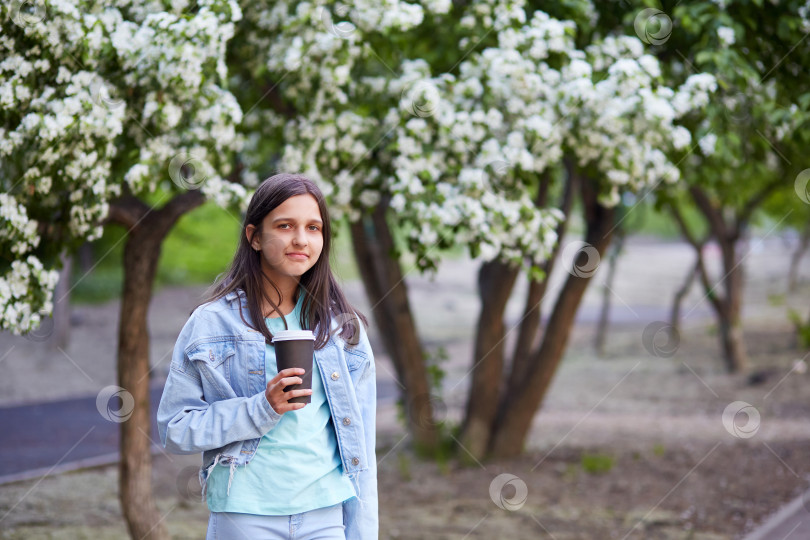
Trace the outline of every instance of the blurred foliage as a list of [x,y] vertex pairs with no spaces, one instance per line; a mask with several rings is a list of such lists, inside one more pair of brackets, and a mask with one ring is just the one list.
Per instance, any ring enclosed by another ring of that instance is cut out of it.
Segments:
[[433,355],[428,351],[423,351],[423,357],[427,367],[431,391],[441,396],[442,385],[446,372],[441,365],[449,359],[449,355],[444,347],[440,346]]
[[[210,201],[182,217],[164,242],[156,279],[156,289],[168,285],[204,285],[212,283],[216,277],[227,269],[237,244],[241,217],[223,209]],[[76,304],[106,302],[120,295],[123,276],[122,261],[125,238],[125,230],[117,226],[107,226],[101,239],[91,243],[94,267],[86,274],[79,269],[78,261],[74,260],[71,297]],[[679,238],[678,228],[669,216],[657,211],[648,202],[626,201],[632,209],[627,218],[628,227],[633,233],[669,239]],[[342,221],[335,228],[332,255],[332,265],[337,276],[344,282],[359,279],[359,273],[355,265],[348,225]],[[702,225],[697,212],[687,207],[685,214],[687,221],[697,229]],[[450,249],[446,258],[454,259],[466,256],[466,247],[459,245]],[[395,229],[396,241],[402,243],[407,231]],[[437,355],[437,360],[441,360],[441,350]],[[576,222],[573,230],[582,225]]]
[[[565,0],[553,3],[530,1],[529,5],[559,18],[577,21],[577,42],[581,47],[592,41],[594,35],[617,33],[635,35],[634,24],[638,12],[647,7],[658,7],[672,19],[673,33],[663,45],[645,47],[662,62],[664,84],[680,83],[694,71],[708,71],[718,76],[720,88],[713,110],[707,119],[695,119],[689,127],[696,139],[709,131],[718,135],[715,155],[684,158],[681,168],[687,181],[712,189],[712,196],[733,208],[745,204],[763,184],[776,176],[786,178],[785,185],[764,202],[763,211],[753,214],[756,226],[798,227],[810,218],[810,205],[800,203],[792,186],[810,133],[808,129],[775,130],[775,126],[804,126],[810,105],[810,92],[796,71],[806,64],[808,48],[797,12],[798,3],[793,1],[763,9],[760,2],[728,1],[724,10],[712,3],[689,1],[657,4],[647,1],[592,3],[582,0]],[[169,284],[207,284],[226,269],[236,244],[239,228],[238,217],[208,203],[181,219],[164,244],[157,277],[157,287]],[[107,227],[103,237],[92,245],[98,265],[86,276],[74,268],[74,302],[100,302],[119,295],[121,279],[122,229]],[[437,72],[457,70],[456,39],[461,32],[428,22],[418,27],[425,39],[408,43],[386,42],[382,36],[371,36],[380,43],[370,43],[383,62],[377,62],[381,75],[386,75],[382,63],[397,64],[402,51],[419,52]],[[629,233],[651,235],[670,239],[680,236],[671,216],[654,211],[653,198],[623,201],[627,217],[622,225]],[[255,81],[257,67],[230,62],[235,94],[243,105],[255,103],[272,85],[270,80]],[[337,226],[332,265],[344,282],[359,277],[353,262],[350,233],[344,223]],[[699,236],[706,235],[707,225],[686,194],[675,192],[674,196],[691,230]],[[719,27],[733,28],[736,42],[726,47],[718,38]],[[401,253],[406,253],[407,228],[392,227]],[[228,51],[231,59],[239,57],[243,45],[238,31]],[[494,44],[495,34],[489,32],[475,48],[480,49]],[[467,251],[461,246],[450,247],[450,258],[463,256]],[[277,148],[266,148],[268,164],[276,159]],[[568,233],[579,232],[581,225],[574,219]],[[385,111],[367,111],[373,115]],[[403,260],[407,267],[413,260]]]
[[[767,229],[799,228],[810,219],[810,206],[796,196],[794,181],[801,170],[806,168],[805,150],[810,141],[810,88],[802,74],[810,63],[810,41],[806,40],[808,28],[808,10],[805,2],[794,0],[764,6],[759,0],[727,0],[723,2],[630,0],[624,2],[600,2],[592,4],[597,13],[592,22],[577,20],[580,33],[638,35],[639,25],[647,32],[644,12],[657,12],[656,21],[670,22],[669,33],[661,36],[660,43],[645,44],[646,52],[656,56],[662,65],[662,82],[669,85],[678,84],[694,73],[703,72],[714,74],[719,87],[706,114],[689,119],[684,124],[692,132],[694,148],[680,156],[670,156],[679,164],[684,182],[669,191],[677,200],[669,201],[684,211],[693,204],[689,197],[679,197],[680,188],[692,185],[706,191],[713,205],[723,208],[725,219],[740,217],[744,229],[750,218],[753,223],[776,225]],[[578,4],[570,0],[548,10],[552,13]],[[764,199],[753,204],[753,200],[772,184],[776,184]],[[716,143],[698,146],[697,142],[707,137],[716,137]],[[745,209],[751,204],[762,209],[751,216],[746,214]],[[662,192],[659,205],[667,200]]]
[[810,320],[804,321],[800,313],[793,309],[788,309],[788,319],[792,322],[796,329],[797,341],[800,348],[805,349],[810,348]]
[[400,476],[401,480],[404,482],[409,482],[412,480],[411,465],[411,460],[408,454],[404,452],[398,452],[397,455],[397,466]]
[[[626,193],[623,198],[617,213],[617,221],[621,220],[618,226],[625,230],[627,234],[658,237],[663,239],[672,240],[680,238],[681,234],[676,223],[669,213],[660,211],[656,206],[656,199],[637,197],[631,193]],[[685,206],[682,210],[685,222],[690,229],[699,236],[706,235],[707,227],[698,210],[691,206]]]
[[[155,283],[156,289],[166,285],[210,284],[217,275],[226,270],[235,250],[240,229],[239,218],[209,201],[197,209],[182,216],[163,243]],[[87,303],[107,301],[120,295],[123,276],[122,260],[126,238],[126,230],[119,226],[107,226],[101,239],[90,244],[95,265],[86,276],[78,267],[75,260],[72,281],[75,287],[71,293],[73,303]]]
[[[155,284],[155,291],[166,285],[210,285],[221,272],[226,272],[235,251],[241,229],[241,216],[225,210],[210,201],[182,216],[163,243]],[[126,233],[121,226],[107,226],[101,239],[90,244],[94,266],[86,273],[79,268],[78,256],[75,256],[71,282],[72,286],[71,301],[76,304],[105,302],[120,296],[123,279],[123,269],[122,264]],[[335,230],[332,252],[333,269],[339,278],[345,281],[359,278],[354,262],[348,225],[341,223]]]

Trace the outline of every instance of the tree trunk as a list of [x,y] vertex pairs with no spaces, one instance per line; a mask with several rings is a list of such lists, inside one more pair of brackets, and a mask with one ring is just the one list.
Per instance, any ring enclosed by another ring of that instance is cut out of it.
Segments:
[[381,337],[393,362],[402,391],[407,427],[413,438],[415,447],[418,451],[433,454],[438,448],[438,426],[435,420],[432,402],[437,398],[432,395],[420,339],[410,307],[405,279],[396,254],[393,238],[385,216],[388,202],[382,201],[371,215],[351,225],[354,253]]
[[93,251],[93,246],[91,242],[86,242],[78,248],[77,256],[78,258],[78,264],[80,271],[84,274],[91,272],[95,263],[95,259]]
[[482,303],[476,331],[471,385],[468,394],[465,417],[460,437],[461,443],[468,452],[477,458],[483,457],[486,452],[496,415],[501,389],[507,385],[503,384],[504,342],[506,336],[504,320],[504,312],[519,272],[519,267],[496,260],[483,263],[480,268],[478,279],[478,292]]
[[799,264],[802,258],[810,246],[810,221],[806,223],[800,235],[799,244],[796,249],[792,254],[789,268],[788,283],[788,292],[795,292],[798,284],[798,274]]
[[152,496],[151,483],[151,459],[149,383],[149,338],[147,324],[147,312],[151,298],[153,282],[160,253],[161,238],[157,238],[148,228],[148,223],[144,223],[144,230],[130,231],[124,250],[124,281],[119,331],[118,384],[135,398],[131,417],[121,424],[120,498],[130,535],[133,539],[168,539],[168,532],[161,520]]
[[48,344],[50,348],[67,348],[70,336],[70,307],[71,273],[73,257],[63,252],[60,257],[62,264],[62,268],[60,272],[59,281],[54,292],[54,303],[52,319],[52,332]]
[[[520,323],[518,335],[512,356],[511,367],[509,372],[507,388],[513,388],[526,374],[531,363],[530,356],[533,349],[537,344],[541,328],[542,302],[546,292],[551,272],[547,270],[544,278],[539,281],[530,281],[523,313]],[[545,268],[551,268],[551,264],[547,264]],[[556,257],[556,251],[551,256]]]
[[[499,407],[495,428],[490,445],[490,454],[496,458],[514,457],[521,453],[531,427],[532,421],[545,396],[564,353],[577,310],[590,281],[589,277],[578,277],[572,273],[567,279],[558,297],[546,327],[540,348],[533,356],[533,361],[527,376],[514,388],[509,388]],[[594,185],[586,180],[581,182],[585,220],[587,226],[585,240],[602,257],[610,243],[614,221],[614,210],[603,206],[598,203]]]
[[719,330],[726,369],[730,373],[742,373],[748,370],[748,360],[744,342],[741,315],[743,288],[743,267],[737,255],[737,242],[732,240],[724,240],[721,244],[725,284],[725,297],[717,314],[719,319]]
[[[149,396],[149,377],[150,369],[147,315],[162,242],[178,218],[184,213],[202,204],[204,197],[197,191],[189,191],[175,197],[161,209],[153,210],[132,195],[123,196],[111,205],[108,221],[122,224],[129,230],[124,250],[124,277],[118,345],[118,381],[123,399],[120,421],[120,434],[119,497],[130,537],[137,540],[167,540],[169,535],[153,499],[151,485],[152,469],[151,446],[151,418]],[[127,407],[127,398],[132,397],[132,408]]]
[[[684,282],[674,296],[670,316],[670,325],[674,330],[676,332],[680,333],[680,314],[682,301],[688,293],[696,276],[698,275],[700,267],[702,263],[699,259],[690,270]],[[699,251],[698,257],[702,256]]]
[[[755,207],[750,202],[743,215],[738,215],[732,224],[726,223],[722,207],[715,204],[707,194],[698,186],[691,186],[689,190],[696,205],[708,222],[712,234],[721,250],[724,276],[706,292],[718,318],[718,329],[726,368],[729,373],[737,373],[746,371],[748,366],[747,356],[744,343],[741,316],[743,288],[743,268],[737,254],[737,244],[745,227],[747,218]],[[716,295],[715,290],[722,283],[724,287],[724,296],[712,299]],[[762,193],[752,199],[761,201],[772,186],[768,186]]]
[[622,250],[625,236],[622,227],[616,229],[616,241],[610,249],[610,254],[608,258],[608,265],[603,292],[602,307],[600,311],[594,345],[597,356],[604,357],[605,353],[605,345],[609,321],[610,302],[614,283],[618,258]]
[[[538,345],[542,312],[542,304],[550,278],[559,254],[560,246],[566,233],[578,179],[573,164],[570,160],[563,160],[567,172],[562,199],[559,207],[564,217],[559,223],[556,231],[557,241],[543,267],[544,277],[539,281],[530,281],[528,293],[512,358],[507,388],[516,388],[526,375],[531,364],[531,351]],[[538,207],[544,206],[547,190],[542,183],[543,189],[539,190]]]

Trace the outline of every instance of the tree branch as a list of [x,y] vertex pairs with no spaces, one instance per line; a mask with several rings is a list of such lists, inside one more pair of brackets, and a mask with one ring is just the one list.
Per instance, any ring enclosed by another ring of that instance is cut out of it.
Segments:
[[683,236],[695,249],[696,257],[695,269],[700,277],[702,283],[707,296],[717,311],[719,312],[722,307],[722,300],[713,292],[705,265],[702,252],[703,247],[711,236],[699,241],[689,230],[685,220],[675,204],[669,202],[668,206]]
[[200,206],[205,202],[205,198],[200,190],[189,190],[177,195],[156,212],[157,224],[163,234],[167,234],[169,229],[171,228],[180,216]]
[[129,230],[136,226],[137,224],[150,209],[148,206],[135,196],[127,193],[110,203],[107,217],[102,221],[102,225],[111,224],[119,224]]
[[752,197],[744,207],[737,215],[737,231],[739,236],[741,224],[746,223],[755,209],[764,202],[767,198],[776,188],[780,186],[782,182],[782,178],[776,178],[765,186],[762,190]]
[[709,223],[710,229],[718,241],[721,242],[727,237],[727,226],[720,211],[715,208],[706,192],[698,186],[693,185],[689,187],[689,191],[698,208],[704,215]]
[[699,243],[698,241],[689,229],[682,214],[675,204],[670,201],[667,206],[676,222],[684,238],[697,250],[701,250],[704,243],[705,245],[706,239]]

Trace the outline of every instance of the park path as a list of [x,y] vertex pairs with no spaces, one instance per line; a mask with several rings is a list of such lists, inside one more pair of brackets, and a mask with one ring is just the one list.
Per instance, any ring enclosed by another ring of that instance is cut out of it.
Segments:
[[[3,436],[0,440],[0,484],[9,483],[87,467],[114,463],[118,461],[119,435],[118,424],[103,417],[97,409],[96,396],[60,400],[0,409],[0,432]],[[162,388],[152,386],[150,394],[150,401],[152,405],[152,432],[150,436],[154,442],[159,440],[154,415]]]

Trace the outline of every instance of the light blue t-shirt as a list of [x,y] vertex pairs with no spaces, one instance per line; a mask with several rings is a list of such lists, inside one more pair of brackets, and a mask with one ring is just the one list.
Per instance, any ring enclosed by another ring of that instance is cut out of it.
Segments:
[[[342,475],[342,467],[329,407],[317,363],[313,362],[312,385],[313,391],[311,402],[303,408],[283,414],[277,425],[262,437],[253,460],[243,467],[235,467],[228,496],[229,467],[215,466],[207,481],[207,501],[211,512],[232,512],[262,515],[291,515],[333,505],[355,496],[355,491],[350,479]],[[265,364],[266,382],[278,374],[274,347],[266,344]],[[300,296],[294,310],[285,317],[290,330],[301,330],[300,315],[303,294]],[[266,318],[266,323],[272,334],[285,329],[282,318]]]

